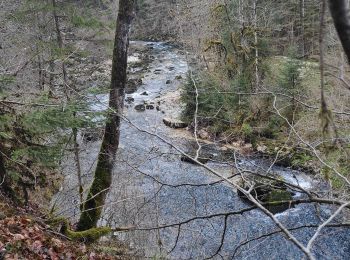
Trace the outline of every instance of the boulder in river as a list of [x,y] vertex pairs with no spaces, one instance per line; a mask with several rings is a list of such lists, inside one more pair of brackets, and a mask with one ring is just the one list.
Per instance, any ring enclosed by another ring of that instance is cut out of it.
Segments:
[[139,104],[137,105],[133,108],[137,111],[141,112],[145,111],[146,107],[144,104]]
[[184,128],[188,126],[188,123],[182,121],[177,119],[165,118],[163,119],[163,123],[167,126],[171,128],[177,129],[182,128]]
[[130,103],[134,102],[135,99],[132,97],[126,97],[125,101],[130,104]]
[[171,84],[171,80],[167,80],[166,83],[167,84]]
[[204,129],[200,129],[198,132],[198,137],[202,139],[209,139],[210,137],[209,133],[205,130]]
[[83,129],[81,133],[82,133],[83,142],[86,143],[91,142],[95,142],[102,139],[103,133],[102,129],[98,128],[86,128],[88,129]]
[[126,94],[132,94],[132,93],[136,92],[137,88],[141,85],[143,84],[142,79],[138,78],[136,79],[130,79],[127,81],[126,88],[125,90]]
[[142,92],[140,95],[143,95],[148,96],[149,95],[147,91]]

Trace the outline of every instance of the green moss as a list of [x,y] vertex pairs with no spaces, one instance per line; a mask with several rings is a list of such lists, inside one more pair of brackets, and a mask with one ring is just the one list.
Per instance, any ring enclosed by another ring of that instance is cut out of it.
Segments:
[[287,201],[292,200],[292,196],[290,192],[285,190],[272,190],[267,196],[266,198],[266,202],[270,203],[274,202]]
[[96,241],[101,237],[107,235],[112,232],[112,229],[109,227],[96,227],[98,228],[93,228],[83,231],[74,231],[67,229],[65,235],[72,239],[73,240],[77,240],[81,241],[92,242]]
[[55,226],[61,224],[62,226],[61,232],[66,236],[72,240],[77,241],[82,241],[87,243],[91,243],[96,241],[103,236],[107,235],[113,231],[110,227],[97,227],[91,228],[87,230],[81,231],[74,231],[70,229],[69,228],[69,224],[68,220],[63,217],[58,217],[48,221],[49,224]]
[[111,173],[109,169],[108,162],[103,159],[104,158],[99,158],[98,164],[95,173],[94,180],[90,188],[87,198],[85,202],[82,206],[83,211],[82,212],[77,226],[77,230],[81,231],[96,227],[98,221],[101,215],[102,210],[107,192],[107,191],[111,184],[112,179],[111,177]]

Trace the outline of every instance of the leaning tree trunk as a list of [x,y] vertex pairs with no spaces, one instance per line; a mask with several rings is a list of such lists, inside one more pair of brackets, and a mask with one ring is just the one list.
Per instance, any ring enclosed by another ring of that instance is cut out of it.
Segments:
[[123,111],[125,92],[127,60],[127,56],[129,41],[129,34],[130,28],[134,15],[134,6],[135,0],[120,0],[114,44],[112,69],[111,84],[109,104],[109,111],[107,117],[104,136],[100,151],[98,157],[97,167],[95,171],[94,179],[82,208],[83,209],[77,226],[77,230],[86,230],[96,226],[97,222],[100,217],[107,193],[112,181],[112,171],[116,153],[119,145],[120,129],[120,115]]
[[328,0],[330,9],[334,22],[334,24],[340,39],[346,55],[347,55],[348,61],[350,64],[350,13],[348,4],[348,0]]

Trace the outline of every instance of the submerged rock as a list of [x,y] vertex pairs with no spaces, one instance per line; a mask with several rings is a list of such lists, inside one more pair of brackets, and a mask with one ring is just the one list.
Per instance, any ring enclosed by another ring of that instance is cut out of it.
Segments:
[[163,119],[163,123],[167,126],[171,128],[177,129],[182,128],[184,128],[188,126],[188,123],[186,123],[182,121],[177,119],[165,118]]
[[[289,190],[287,188],[283,183],[276,181],[271,182],[256,182],[254,187],[250,193],[254,198],[263,203],[274,203],[271,205],[264,206],[271,212],[275,214],[282,212],[292,207],[289,203],[278,203],[284,201],[291,201],[293,198],[293,193]],[[244,193],[237,189],[238,196],[243,200],[249,203],[252,203],[245,195]],[[247,192],[250,188],[246,185],[241,185]]]
[[[195,160],[184,155],[181,156],[181,161],[190,163],[194,164],[198,164],[197,163]],[[209,160],[211,158],[204,158],[200,157],[196,160],[203,164],[206,164]]]

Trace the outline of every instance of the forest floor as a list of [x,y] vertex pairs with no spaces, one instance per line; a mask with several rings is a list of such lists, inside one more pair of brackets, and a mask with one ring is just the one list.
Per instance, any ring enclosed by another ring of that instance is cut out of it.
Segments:
[[80,242],[72,241],[59,233],[58,229],[46,224],[43,218],[45,214],[41,212],[37,205],[31,204],[25,207],[20,207],[10,203],[7,198],[0,194],[0,259],[9,259],[13,260],[20,259],[87,259],[91,260],[104,259],[132,259],[128,255],[128,250],[123,244],[114,242],[112,247],[110,242],[88,245]]
[[70,240],[60,233],[58,228],[46,224],[43,218],[44,214],[40,210],[37,205],[31,204],[25,207],[20,207],[10,203],[7,198],[0,194],[0,259],[9,259],[13,260],[18,259],[85,259],[93,260],[102,259],[135,259],[128,256],[128,249],[120,243],[113,242],[113,248],[110,242],[102,242],[98,244],[87,245],[83,243]]

